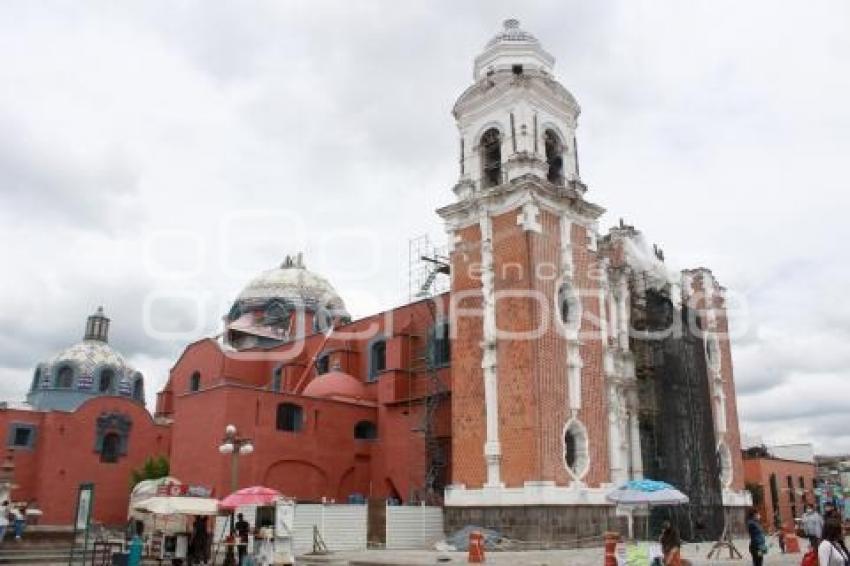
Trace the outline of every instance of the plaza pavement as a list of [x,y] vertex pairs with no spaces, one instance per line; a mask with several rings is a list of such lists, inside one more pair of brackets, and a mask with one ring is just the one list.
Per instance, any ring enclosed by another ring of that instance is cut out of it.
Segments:
[[[298,561],[299,564],[325,564],[337,566],[391,566],[450,564],[466,564],[466,554],[461,552],[441,553],[434,551],[404,551],[370,550],[359,552],[343,552],[323,557],[312,557],[305,561]],[[519,566],[602,566],[604,561],[604,552],[602,548],[588,548],[586,549],[512,552],[487,552],[485,564]],[[723,565],[739,565],[752,564],[747,549],[747,541],[740,540],[735,542],[744,558],[729,560],[727,551],[722,559],[706,560],[706,555],[711,547],[711,543],[688,544],[683,547],[683,557],[691,560],[694,566]],[[774,544],[765,559],[764,566],[799,566],[803,554],[780,554],[778,549]],[[437,561],[440,556],[452,558],[447,562]]]

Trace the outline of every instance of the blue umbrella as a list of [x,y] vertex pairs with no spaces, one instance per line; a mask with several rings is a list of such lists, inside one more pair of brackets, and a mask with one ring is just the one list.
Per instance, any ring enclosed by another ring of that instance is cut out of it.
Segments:
[[610,492],[605,496],[608,500],[618,504],[635,505],[654,505],[658,506],[673,505],[688,503],[689,497],[668,483],[649,479],[633,480]]

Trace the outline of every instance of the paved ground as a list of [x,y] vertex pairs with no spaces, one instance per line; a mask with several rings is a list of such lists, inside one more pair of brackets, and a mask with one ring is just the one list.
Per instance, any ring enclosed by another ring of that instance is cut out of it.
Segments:
[[[357,566],[422,565],[430,565],[446,563],[466,564],[466,553],[443,553],[442,556],[451,558],[450,562],[439,562],[438,557],[442,555],[434,551],[391,551],[371,550],[371,551],[335,554],[327,559],[309,563]],[[602,548],[555,551],[493,552],[487,552],[486,564],[518,566],[602,566],[604,557]],[[707,560],[706,555],[711,547],[710,543],[690,544],[683,547],[683,557],[691,560],[694,566],[751,564],[745,541],[738,541],[737,545],[744,558],[731,560],[727,558]],[[765,566],[798,566],[802,558],[802,554],[780,554],[775,546],[770,549],[765,561]]]

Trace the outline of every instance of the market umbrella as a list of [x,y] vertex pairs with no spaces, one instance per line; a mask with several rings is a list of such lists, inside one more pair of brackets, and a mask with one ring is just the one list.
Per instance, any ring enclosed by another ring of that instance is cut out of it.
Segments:
[[[653,506],[668,506],[684,504],[689,502],[688,496],[666,482],[647,479],[632,480],[607,494],[606,499],[619,505],[630,506],[638,506],[642,505]],[[629,537],[633,539],[633,520],[631,512],[629,512]],[[647,521],[647,535],[649,526]]]
[[210,498],[183,496],[155,496],[142,501],[135,505],[135,509],[145,512],[161,515],[214,515],[218,514],[218,500]]
[[666,482],[647,479],[641,480],[632,480],[620,487],[610,492],[605,496],[608,500],[618,504],[637,505],[645,504],[659,506],[684,504],[689,502],[688,496]]
[[261,486],[255,486],[244,488],[236,491],[221,500],[220,507],[224,509],[235,509],[240,506],[249,505],[269,505],[273,503],[283,495],[279,491]]

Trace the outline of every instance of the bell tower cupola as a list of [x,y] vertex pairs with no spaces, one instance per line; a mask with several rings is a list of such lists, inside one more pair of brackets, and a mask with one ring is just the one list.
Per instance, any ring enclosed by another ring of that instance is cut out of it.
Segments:
[[460,136],[460,178],[454,192],[462,199],[475,192],[502,185],[523,177],[531,176],[555,185],[585,190],[579,179],[575,131],[580,110],[575,98],[553,77],[555,58],[545,50],[535,36],[523,30],[516,19],[503,21],[503,28],[486,45],[484,51],[475,58],[473,76],[474,82],[458,99],[453,110]]
[[108,335],[110,319],[106,317],[102,306],[97,308],[96,312],[88,317],[85,331],[84,340],[93,340],[105,343],[108,343]]

